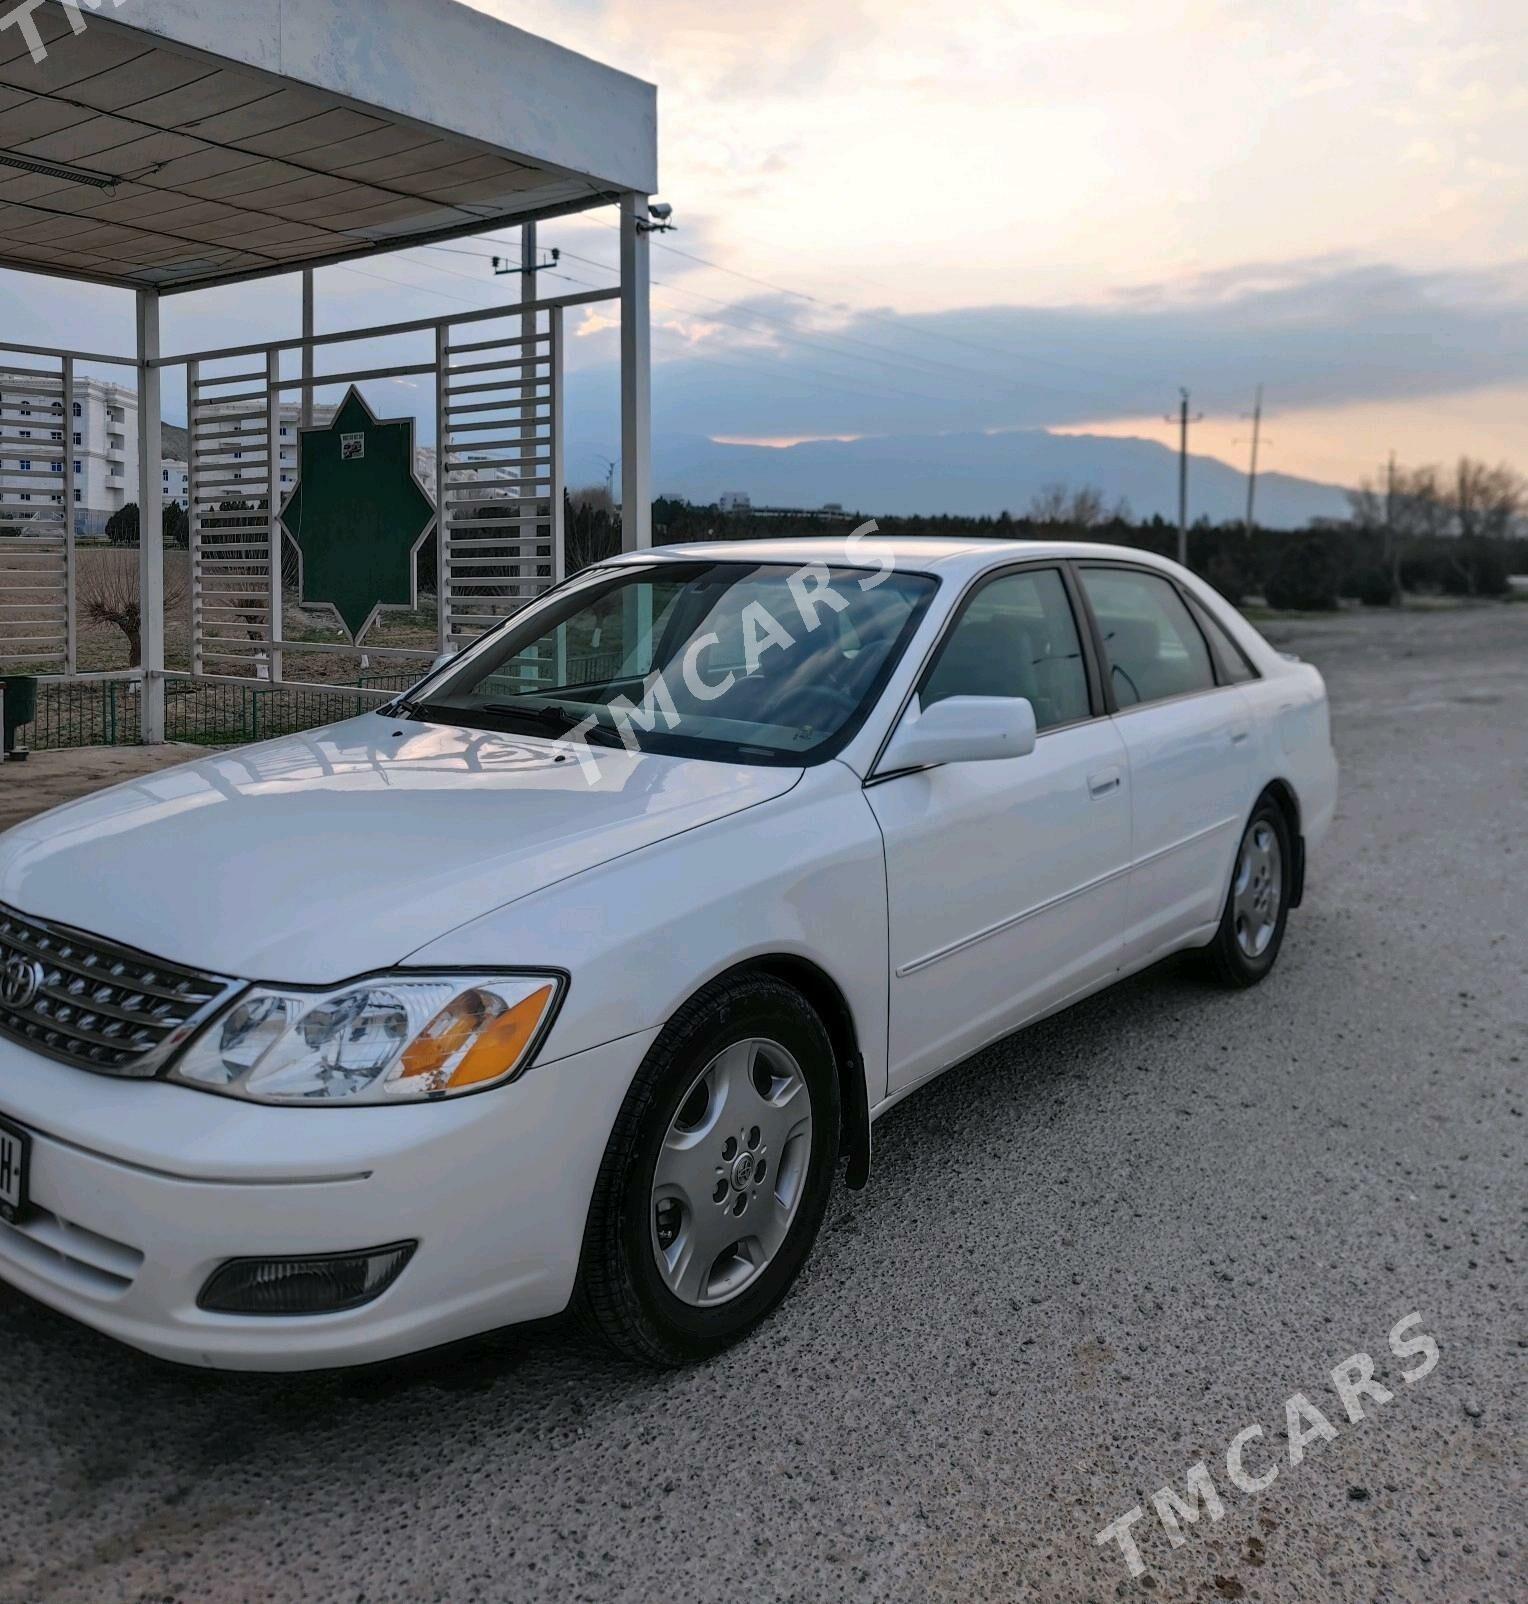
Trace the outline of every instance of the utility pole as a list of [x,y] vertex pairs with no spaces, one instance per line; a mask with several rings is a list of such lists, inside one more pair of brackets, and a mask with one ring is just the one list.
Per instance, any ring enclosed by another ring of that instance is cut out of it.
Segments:
[[1263,387],[1260,383],[1256,389],[1254,410],[1252,416],[1253,426],[1248,484],[1245,529],[1246,536],[1250,541],[1254,527],[1254,511],[1258,464],[1263,395]]
[[1188,563],[1188,435],[1190,423],[1201,421],[1204,414],[1190,415],[1190,397],[1188,388],[1181,388],[1180,393],[1180,408],[1176,420],[1170,414],[1165,421],[1178,421],[1180,429],[1179,477],[1179,528],[1177,558],[1179,564],[1186,567]]
[[1401,596],[1399,552],[1395,529],[1395,491],[1396,455],[1393,448],[1389,454],[1387,467],[1385,505],[1385,553],[1391,584],[1392,600],[1398,604]]

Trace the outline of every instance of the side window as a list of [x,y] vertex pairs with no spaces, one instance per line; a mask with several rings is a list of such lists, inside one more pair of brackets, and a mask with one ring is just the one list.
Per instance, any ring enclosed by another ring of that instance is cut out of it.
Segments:
[[1020,572],[993,579],[974,596],[949,635],[919,694],[923,708],[955,695],[1026,697],[1033,705],[1040,731],[1091,716],[1086,673],[1076,621],[1059,570],[1047,569]]
[[1166,578],[1134,570],[1083,567],[1080,573],[1103,636],[1107,673],[1121,709],[1213,688],[1216,682],[1206,641],[1174,586]]
[[1258,674],[1223,625],[1195,598],[1191,602],[1194,616],[1209,642],[1215,661],[1218,677],[1223,684],[1240,684],[1259,678]]

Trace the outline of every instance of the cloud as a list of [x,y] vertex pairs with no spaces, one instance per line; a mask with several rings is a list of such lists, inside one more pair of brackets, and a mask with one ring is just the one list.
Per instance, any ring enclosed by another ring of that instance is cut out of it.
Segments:
[[876,309],[849,311],[787,295],[751,295],[706,315],[704,350],[656,326],[656,406],[661,425],[674,431],[756,439],[1064,426],[1161,412],[1176,401],[1179,384],[1191,386],[1196,404],[1212,411],[1240,411],[1254,384],[1264,382],[1283,408],[1333,408],[1455,395],[1528,381],[1528,263],[1469,271],[1414,271],[1389,264],[1325,258],[1287,264],[1259,264],[1116,292],[1095,304],[993,305],[911,315]]

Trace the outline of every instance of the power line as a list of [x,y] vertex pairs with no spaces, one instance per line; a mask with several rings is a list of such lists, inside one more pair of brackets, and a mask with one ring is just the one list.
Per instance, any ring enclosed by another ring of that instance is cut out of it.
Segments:
[[[868,357],[839,349],[822,341],[812,339],[795,332],[792,326],[782,320],[771,318],[750,308],[732,308],[747,316],[756,316],[770,322],[778,322],[786,332],[783,337],[793,343],[810,349],[819,350],[831,356],[866,362],[873,362],[885,367],[905,369],[905,364],[875,356]],[[924,401],[936,405],[946,405],[949,398],[919,391],[899,388],[880,383],[880,393],[892,393],[908,399]],[[709,319],[746,333],[755,334],[760,331],[721,313],[705,313]],[[609,265],[564,250],[562,254],[565,259],[580,262],[605,272],[615,272]],[[675,306],[663,296],[656,296],[655,300],[677,312],[683,312],[684,308]],[[695,293],[663,285],[666,291],[695,297]],[[561,277],[575,283],[584,283],[565,274],[552,273],[553,277]],[[480,255],[474,252],[454,252],[463,255]],[[847,391],[844,393],[863,395],[863,392]],[[853,378],[849,375],[837,375],[838,378]],[[713,300],[716,298],[700,296],[700,299]],[[729,303],[717,301],[718,305],[725,306]],[[461,277],[471,277],[465,274],[456,273]],[[804,369],[805,373],[819,370]],[[550,270],[543,268],[543,273]],[[662,284],[655,280],[654,284]]]
[[[1007,355],[1023,362],[1038,362],[1064,371],[1113,383],[1118,376],[1028,352],[1023,352],[920,327],[903,316],[893,316],[864,309],[851,309],[855,316],[884,323],[903,334],[911,334],[973,350],[985,356]],[[653,240],[654,247],[713,270],[781,294],[835,310],[840,309],[814,295],[727,267],[659,240]],[[608,222],[594,211],[577,214],[580,221],[586,221],[619,232],[620,223]],[[611,203],[615,199],[584,179],[584,185],[591,197]]]
[[[787,382],[796,381],[803,390],[820,389],[824,388],[855,397],[862,397],[863,393],[834,382],[835,377],[842,378],[796,364],[790,368],[776,370],[776,376],[784,378]],[[696,349],[686,344],[683,348],[686,357],[732,370],[754,378],[758,378],[758,370]],[[346,267],[346,271],[359,272],[383,282],[395,284],[402,288],[415,289],[466,305],[477,305],[447,293],[382,277],[366,270]],[[542,267],[539,272],[581,288],[597,289],[605,287],[564,272]],[[455,270],[441,268],[453,276],[477,282],[475,276]],[[895,393],[911,396],[916,399],[938,400],[938,398],[920,396],[913,392],[899,391]],[[677,340],[671,331],[660,329],[656,333],[666,338]],[[477,252],[458,252],[454,254],[478,256]],[[588,264],[603,269],[605,264],[591,262]],[[505,314],[512,315],[512,309]]]
[[[851,310],[854,316],[885,324],[901,333],[915,335],[974,350],[985,356],[1007,355],[1024,362],[1036,362],[1073,374],[1113,381],[1116,376],[1030,352],[1024,352],[966,339],[946,332],[922,328],[904,315],[890,315],[860,308]],[[732,269],[660,241],[654,241],[655,247],[710,269],[775,292],[833,310],[839,308],[814,295]],[[618,228],[618,224],[600,224],[605,227]]]
[[[955,363],[904,351],[836,331],[812,330],[813,338],[800,332],[797,326],[781,316],[654,278],[653,285],[693,300],[701,301],[780,327],[793,342],[853,360],[874,361],[883,366],[897,368],[922,377],[937,378],[941,375],[924,370],[940,368],[965,380],[975,380],[989,387],[988,394],[995,400],[1010,400],[1038,387],[1006,382],[1000,375]],[[564,249],[564,258],[610,273],[618,271],[612,266]],[[452,254],[488,259],[487,253],[427,245],[428,250],[448,251]],[[875,354],[866,358],[856,352],[838,349],[838,345],[853,345]],[[921,396],[917,397],[941,403],[948,398]],[[716,321],[729,322],[728,318],[713,314]]]
[[365,269],[347,264],[335,264],[342,271],[368,278],[400,288],[431,295],[479,310],[481,303],[469,301],[465,298],[409,281],[394,279],[378,273],[373,269]]

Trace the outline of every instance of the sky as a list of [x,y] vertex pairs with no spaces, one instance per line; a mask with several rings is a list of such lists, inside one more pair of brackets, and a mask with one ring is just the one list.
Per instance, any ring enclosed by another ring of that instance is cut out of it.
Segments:
[[[1407,463],[1466,453],[1528,465],[1528,7],[1516,0],[991,0],[471,0],[481,9],[659,84],[661,188],[679,226],[654,249],[655,428],[751,442],[1041,427],[1172,440],[1180,386],[1192,392],[1194,449],[1244,462],[1255,387],[1265,386],[1265,466],[1344,484],[1374,472],[1392,448]],[[320,324],[334,328],[500,299],[484,245],[461,244],[320,273]],[[585,442],[568,456],[570,480],[598,478],[615,451],[615,331],[604,313],[586,312],[576,323],[570,392]],[[166,330],[183,347],[296,327],[295,294],[283,285],[176,298]],[[0,323],[18,309],[62,335],[130,320],[113,292],[41,291],[0,274]],[[617,237],[608,216],[544,226],[541,241],[566,253],[544,291],[611,282]]]

